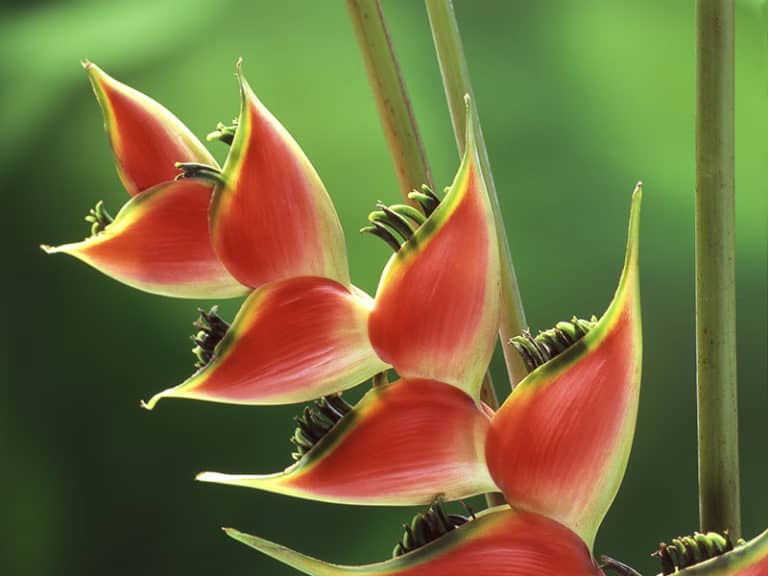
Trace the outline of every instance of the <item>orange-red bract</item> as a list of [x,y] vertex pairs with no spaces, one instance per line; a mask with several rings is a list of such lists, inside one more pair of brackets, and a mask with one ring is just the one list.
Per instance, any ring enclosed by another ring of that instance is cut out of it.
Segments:
[[410,505],[431,503],[438,495],[450,500],[495,490],[485,464],[484,447],[489,421],[488,414],[464,392],[446,384],[430,380],[400,380],[372,390],[298,462],[281,473],[266,475],[231,475],[208,472],[198,476],[201,480],[261,489],[293,496],[340,503],[376,505]]
[[161,184],[134,196],[103,231],[82,241],[53,247],[42,246],[47,253],[64,253],[72,255],[113,278],[135,288],[161,295],[192,298],[224,298],[242,295],[246,292],[245,287],[236,282],[219,261],[213,250],[209,239],[207,217],[211,194],[211,187],[193,178]]
[[243,284],[255,288],[268,282],[296,276],[314,276],[330,278],[348,286],[349,282],[343,233],[332,203],[319,177],[299,146],[285,129],[257,98],[247,83],[238,64],[241,93],[241,113],[235,136],[221,175],[221,183],[216,186],[211,211],[211,231],[215,250],[229,271]]
[[178,173],[175,162],[195,162],[217,167],[216,162],[204,146],[177,117],[153,99],[111,77],[93,63],[86,61],[83,66],[87,71],[104,116],[105,126],[115,157],[119,175],[128,193],[134,195],[161,183],[173,180]]
[[518,385],[493,418],[487,446],[488,464],[492,475],[511,505],[547,516],[561,522],[577,532],[590,544],[619,487],[625,471],[635,427],[640,386],[641,344],[638,268],[638,243],[641,190],[639,184],[633,196],[625,262],[618,289],[607,311],[589,333],[558,356],[536,369]]
[[352,387],[386,368],[370,346],[367,333],[367,317],[371,302],[369,297],[355,288],[348,288],[333,280],[314,277],[300,277],[269,283],[254,291],[243,304],[228,332],[217,346],[211,362],[181,384],[156,394],[145,406],[151,409],[162,397],[178,397],[239,404],[281,404],[302,402]]
[[229,529],[225,530],[229,536],[310,576],[555,576],[598,576],[603,574],[592,558],[586,545],[571,531],[550,519],[530,513],[516,511],[507,507],[500,507],[483,512],[474,520],[449,532],[438,539],[408,554],[379,563],[360,566],[348,566],[326,563],[257,537]]
[[[369,324],[372,343],[382,359],[392,365],[400,375],[410,378],[431,378],[457,386],[476,398],[493,350],[498,324],[500,297],[499,257],[493,217],[481,172],[475,141],[470,127],[462,162],[454,181],[443,201],[429,218],[390,260],[382,275]],[[472,126],[472,118],[468,111],[467,126]]]

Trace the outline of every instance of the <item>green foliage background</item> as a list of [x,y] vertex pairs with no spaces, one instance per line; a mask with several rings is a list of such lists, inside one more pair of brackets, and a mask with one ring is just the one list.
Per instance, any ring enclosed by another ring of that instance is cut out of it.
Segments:
[[[242,55],[252,87],[298,139],[325,180],[347,233],[353,279],[371,293],[388,253],[383,244],[357,233],[374,201],[398,199],[395,179],[343,2],[259,2],[150,0],[116,3],[83,1],[3,4],[0,14],[0,174],[5,210],[4,302],[6,323],[2,345],[0,572],[11,575],[90,574],[292,574],[289,570],[227,539],[217,527],[232,525],[338,562],[363,562],[386,558],[411,510],[342,507],[193,482],[201,469],[241,472],[271,472],[288,464],[294,407],[248,408],[169,400],[148,414],[138,402],[192,372],[189,336],[197,302],[171,300],[135,292],[66,257],[44,257],[37,245],[78,239],[87,233],[82,216],[100,198],[115,212],[125,200],[102,128],[102,119],[78,60],[87,56],[115,76],[165,103],[199,135],[237,114],[238,98],[233,62]],[[646,556],[658,540],[694,530],[697,524],[693,251],[694,58],[693,1],[663,0],[460,1],[456,4],[529,321],[534,328],[546,328],[567,317],[602,312],[614,290],[622,258],[630,193],[637,179],[646,181],[642,228],[642,268],[645,351],[643,393],[635,447],[623,487],[601,531],[596,548],[655,574],[655,563]],[[768,131],[768,13],[764,0],[738,2],[737,122],[738,314],[744,520],[746,536],[768,527],[766,308],[766,135]],[[387,0],[385,6],[437,182],[447,185],[458,164],[424,7],[417,1]],[[611,406],[597,406],[583,418],[600,418]],[[231,316],[239,303],[227,302],[221,308]],[[214,153],[222,159],[226,148],[214,143]]]

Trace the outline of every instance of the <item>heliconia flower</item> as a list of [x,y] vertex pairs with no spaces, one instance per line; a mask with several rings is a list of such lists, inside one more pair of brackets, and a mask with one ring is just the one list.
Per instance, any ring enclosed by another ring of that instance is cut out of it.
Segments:
[[624,474],[634,433],[638,406],[641,366],[641,335],[638,272],[639,217],[642,189],[639,183],[633,195],[625,262],[617,291],[607,310],[596,324],[577,321],[573,324],[563,323],[554,331],[529,339],[532,352],[545,356],[569,340],[571,330],[588,329],[588,333],[553,358],[531,372],[514,390],[493,418],[487,444],[486,455],[491,474],[511,505],[553,518],[575,531],[591,546],[597,529],[614,498]]
[[242,404],[282,404],[306,401],[355,386],[389,367],[375,355],[368,338],[367,320],[372,301],[370,297],[355,288],[348,288],[333,280],[316,277],[299,277],[269,283],[254,291],[242,306],[232,325],[218,342],[209,362],[182,384],[158,393],[144,405],[150,410],[163,397],[174,397]]
[[293,440],[299,449],[298,461],[283,472],[269,475],[231,475],[207,472],[198,476],[199,480],[254,488],[310,499],[352,504],[385,505],[412,505],[429,503],[439,495],[450,500],[495,490],[485,464],[484,446],[489,424],[489,412],[478,407],[473,399],[457,388],[436,381],[402,379],[394,383],[374,387],[353,409],[339,398],[323,400],[315,409],[306,409]]
[[761,534],[747,543],[741,542],[735,547],[728,534],[711,533],[701,534],[674,539],[671,545],[662,543],[659,551],[653,554],[661,559],[664,576],[672,574],[682,576],[768,576],[768,529]]
[[241,107],[238,125],[231,148],[220,177],[221,183],[216,186],[211,209],[211,229],[215,250],[230,272],[242,283],[254,288],[271,281],[300,276],[314,276],[332,279],[348,286],[349,278],[343,232],[332,203],[319,177],[299,146],[285,129],[260,102],[247,83],[239,61],[237,71],[241,93]]
[[224,529],[229,536],[305,574],[312,576],[342,576],[350,574],[362,576],[550,576],[554,575],[591,576],[603,574],[591,556],[589,550],[581,539],[561,524],[541,516],[504,507],[499,507],[482,512],[474,519],[449,531],[438,538],[412,551],[383,562],[361,566],[346,566],[327,563],[257,537],[231,529]]
[[[492,418],[485,443],[486,466],[497,488],[501,490],[511,507],[502,512],[496,511],[436,535],[422,548],[399,546],[406,553],[394,560],[362,567],[344,567],[324,563],[263,540],[229,530],[231,536],[309,575],[326,576],[351,573],[412,575],[603,574],[590,556],[594,535],[616,493],[624,473],[635,427],[640,379],[641,344],[638,279],[639,215],[642,191],[639,183],[633,194],[625,259],[616,294],[600,320],[563,322],[533,338],[529,333],[516,342],[532,372],[519,384]],[[368,469],[386,477],[390,458],[377,462],[383,449],[375,440],[378,434],[385,434],[385,442],[397,442],[399,434],[409,434],[410,426],[401,426],[397,410],[392,410],[367,435],[364,420],[351,410],[329,426],[319,442],[301,457],[295,466],[274,476],[233,476],[205,473],[203,480],[254,487],[297,496],[342,502],[387,504],[388,491],[399,488],[365,479]],[[429,394],[417,394],[429,407],[424,409],[424,426],[434,429],[432,410],[442,415],[446,410],[435,406],[451,388],[442,383]],[[445,498],[464,497],[447,474],[438,485]],[[377,498],[353,492],[356,481],[383,490]],[[413,464],[414,472],[402,473],[404,486],[414,478],[418,486],[423,476],[417,462]],[[410,528],[409,537],[420,540],[415,526]],[[400,382],[403,391],[409,390],[415,382]],[[386,437],[387,423],[398,432]],[[363,444],[353,451],[344,442]],[[453,426],[452,418],[440,418],[449,426]],[[414,422],[414,428],[424,435],[422,427]],[[320,471],[313,477],[313,465]]]
[[248,286],[260,286],[249,296],[226,335],[215,346],[209,358],[191,378],[154,396],[144,407],[152,408],[161,397],[173,397],[245,404],[280,404],[307,401],[350,388],[392,366],[406,380],[425,378],[457,386],[477,400],[482,376],[492,355],[499,314],[499,262],[492,217],[471,129],[468,133],[466,151],[455,179],[442,202],[436,199],[428,215],[410,214],[420,225],[401,223],[409,237],[387,265],[374,301],[346,280],[346,257],[335,257],[344,246],[335,212],[321,183],[296,144],[254,96],[238,67],[242,94],[241,119],[237,125],[231,150],[214,193],[211,217],[215,248],[225,265]]
[[114,153],[120,177],[132,198],[113,220],[99,203],[87,219],[93,223],[92,236],[83,241],[56,246],[41,246],[48,253],[67,253],[83,261],[104,273],[130,286],[161,295],[192,298],[222,298],[243,295],[248,289],[236,281],[219,261],[212,247],[208,230],[208,215],[212,191],[212,184],[196,179],[173,181],[179,173],[175,162],[203,163],[216,168],[216,162],[194,135],[170,112],[154,100],[113,79],[92,63],[84,63],[103,113],[106,129]]
[[475,143],[471,110],[468,105],[467,131],[464,157],[448,194],[427,220],[392,257],[382,274],[369,324],[371,340],[378,354],[404,377],[428,377],[460,387],[474,397],[478,396],[483,374],[487,368],[494,347],[499,318],[500,294],[499,258],[493,214],[482,176]]

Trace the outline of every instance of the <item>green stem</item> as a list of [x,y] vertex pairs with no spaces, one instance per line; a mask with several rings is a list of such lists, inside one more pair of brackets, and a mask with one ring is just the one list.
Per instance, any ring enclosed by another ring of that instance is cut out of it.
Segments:
[[401,192],[406,199],[409,192],[420,189],[423,184],[432,185],[431,174],[405,85],[379,0],[347,0],[347,6],[364,61],[384,131],[396,170]]
[[696,172],[696,320],[700,523],[702,531],[727,529],[735,539],[740,535],[740,501],[737,402],[735,308],[734,81],[734,0],[696,0],[697,45]]
[[510,344],[511,338],[521,334],[526,325],[526,321],[497,194],[473,94],[466,60],[453,7],[452,0],[426,0],[427,9],[459,152],[463,153],[466,129],[465,122],[466,114],[464,97],[467,93],[472,97],[471,102],[475,124],[475,132],[482,172],[494,211],[501,261],[501,306],[500,337],[510,383],[512,388],[527,375],[527,370],[521,358]]
[[[405,85],[379,0],[347,0],[347,6],[355,31],[359,47],[364,59],[370,82],[398,178],[402,194],[406,199],[409,192],[420,189],[423,183],[434,188],[428,163]],[[480,398],[495,411],[499,405],[491,376],[489,371],[484,378]],[[488,493],[485,498],[490,507],[506,503],[501,493]]]

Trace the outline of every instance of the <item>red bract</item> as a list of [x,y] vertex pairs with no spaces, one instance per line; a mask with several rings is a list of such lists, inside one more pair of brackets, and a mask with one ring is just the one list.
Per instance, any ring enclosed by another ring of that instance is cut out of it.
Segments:
[[345,566],[326,563],[259,538],[229,529],[225,530],[229,536],[310,576],[376,575],[387,576],[585,576],[602,575],[584,543],[571,532],[556,522],[534,514],[516,511],[505,506],[486,511],[464,526],[459,527],[437,540],[405,555],[383,562],[361,566]]
[[493,419],[487,447],[488,462],[491,473],[510,504],[551,517],[572,528],[590,544],[618,489],[625,470],[634,433],[639,398],[642,348],[638,276],[639,222],[641,191],[639,185],[634,194],[625,263],[617,291],[610,306],[591,331],[555,358],[536,369],[517,386]]
[[[437,497],[452,500],[500,489],[510,504],[433,534],[392,561],[361,567],[344,567],[323,563],[258,538],[228,530],[229,535],[310,575],[362,574],[511,576],[540,574],[601,575],[590,552],[594,536],[617,491],[625,470],[635,425],[640,381],[641,345],[638,282],[639,185],[633,196],[625,263],[615,298],[599,321],[566,323],[551,335],[528,336],[534,368],[495,414],[479,401],[480,384],[493,352],[500,310],[500,268],[494,220],[481,169],[468,105],[466,145],[461,165],[444,199],[423,214],[405,212],[400,225],[406,237],[385,268],[374,299],[350,283],[340,223],[324,186],[297,143],[251,91],[238,64],[242,110],[223,170],[169,111],[88,64],[125,187],[135,196],[113,221],[85,242],[48,249],[70,253],[128,284],[157,293],[178,296],[231,296],[252,290],[230,327],[216,316],[216,327],[203,327],[199,370],[185,382],[156,394],[145,406],[151,409],[163,396],[242,404],[296,403],[326,397],[298,419],[296,464],[274,475],[202,473],[199,480],[252,487],[310,499],[357,504],[400,505],[432,503]],[[378,374],[377,385],[353,408],[334,395]],[[174,182],[175,162],[193,163],[185,178]],[[394,367],[400,378],[390,384],[382,374]]]
[[[588,332],[551,359],[540,358],[542,364],[520,383],[491,420],[485,449],[488,470],[512,507],[499,508],[446,533],[433,542],[393,560],[368,566],[346,567],[326,564],[257,538],[229,530],[229,535],[310,575],[363,574],[489,574],[601,574],[589,552],[596,531],[616,493],[625,470],[635,425],[640,378],[640,328],[638,286],[638,250],[641,191],[639,185],[633,195],[626,255],[617,293],[603,316],[589,325]],[[275,476],[232,476],[205,474],[201,479],[248,486],[316,499],[361,503],[352,480],[369,470],[388,478],[383,469],[391,462],[379,447],[366,457],[362,446],[368,441],[364,419],[365,407],[363,402],[337,424],[327,436],[329,448],[314,456],[311,451],[293,467]],[[401,450],[413,456],[412,471],[403,473],[401,484],[363,482],[367,489],[379,488],[378,499],[366,492],[365,501],[380,504],[417,503],[419,499],[387,501],[388,494],[403,494],[423,477],[418,466],[430,457],[408,443]],[[443,385],[419,396],[440,415],[439,398],[452,389]],[[444,488],[430,495],[456,497],[456,480],[446,473],[442,479]],[[425,409],[423,419],[425,429],[438,419]],[[340,437],[362,448],[346,452]],[[399,421],[396,411],[381,417],[396,425]],[[326,460],[334,462],[329,475],[322,474]],[[322,472],[313,478],[313,466]],[[334,468],[341,468],[344,473],[335,474]],[[468,490],[461,497],[474,493]]]
[[458,386],[474,396],[478,395],[482,376],[491,358],[498,325],[500,289],[499,260],[495,229],[489,201],[483,182],[472,129],[467,134],[466,154],[449,193],[432,215],[390,260],[382,274],[369,324],[372,342],[379,355],[405,377],[429,377]]
[[460,390],[432,380],[403,380],[374,388],[294,465],[279,473],[268,475],[235,475],[204,473],[198,476],[198,480],[255,488],[310,499],[352,504],[399,505],[429,504],[438,493],[450,500],[494,490],[494,485],[486,468],[484,450],[489,423],[488,412],[478,408],[472,399]]
[[348,286],[349,279],[343,233],[334,208],[317,173],[292,137],[262,104],[249,87],[238,64],[241,98],[240,118],[234,140],[221,175],[221,184],[216,186],[211,209],[211,229],[216,252],[229,270],[240,282],[254,288],[271,281],[298,276],[313,276],[330,278]]
[[168,296],[192,298],[227,298],[245,294],[246,288],[235,280],[219,261],[213,250],[208,231],[208,213],[212,191],[212,184],[196,180],[174,182],[177,162],[199,162],[215,167],[217,163],[197,139],[172,113],[150,98],[110,77],[93,64],[86,61],[85,65],[104,116],[106,130],[114,152],[119,175],[132,199],[122,208],[113,222],[102,221],[91,237],[79,242],[43,248],[47,253],[67,253],[125,284],[145,291]]

